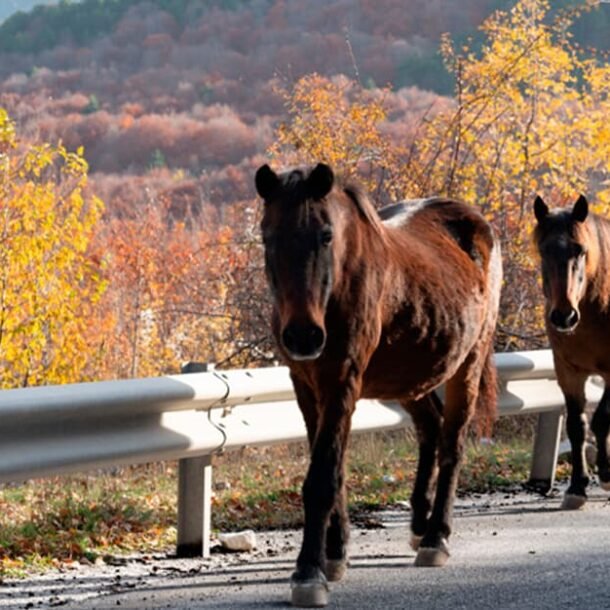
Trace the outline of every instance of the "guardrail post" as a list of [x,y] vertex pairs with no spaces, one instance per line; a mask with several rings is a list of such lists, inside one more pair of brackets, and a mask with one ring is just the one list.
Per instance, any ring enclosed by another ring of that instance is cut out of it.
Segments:
[[[178,486],[178,508],[177,557],[210,557],[211,517],[212,481],[212,455],[205,455],[192,458],[179,459]],[[182,366],[181,373],[207,372],[214,367],[203,363],[190,362]]]
[[183,459],[179,460],[178,505],[178,521],[177,557],[210,557],[212,475],[211,455],[199,456],[201,457]]
[[562,410],[558,410],[539,414],[535,437],[530,478],[528,486],[542,493],[547,493],[552,487],[554,483],[564,416]]

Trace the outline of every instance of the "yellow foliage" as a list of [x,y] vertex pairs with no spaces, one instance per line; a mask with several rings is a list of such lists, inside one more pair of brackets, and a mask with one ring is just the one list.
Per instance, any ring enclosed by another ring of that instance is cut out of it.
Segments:
[[281,91],[290,120],[279,127],[275,142],[268,152],[283,165],[293,165],[324,161],[348,178],[356,175],[372,189],[376,187],[376,178],[366,169],[386,164],[392,153],[387,140],[382,135],[378,127],[386,117],[383,105],[383,91],[374,95],[357,87],[354,83],[344,78],[330,80],[317,74],[311,74],[300,79],[291,92]]
[[70,153],[62,145],[27,145],[18,141],[14,124],[4,109],[0,110],[0,388],[79,381],[92,351],[87,339],[91,334],[89,328],[95,316],[93,308],[104,289],[99,267],[90,256],[88,243],[102,210],[101,200],[94,198],[86,200],[83,196],[88,167],[82,152]]

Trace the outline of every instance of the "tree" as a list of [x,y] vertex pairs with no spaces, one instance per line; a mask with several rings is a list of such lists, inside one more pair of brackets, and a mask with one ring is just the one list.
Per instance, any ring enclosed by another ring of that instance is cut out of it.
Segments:
[[96,305],[105,287],[100,259],[91,251],[91,238],[102,210],[102,203],[97,197],[84,197],[88,167],[81,150],[69,153],[62,145],[32,144],[19,140],[13,123],[4,109],[0,107],[0,387],[9,387],[71,382],[81,380],[86,367],[95,356]]
[[91,114],[96,112],[100,110],[100,104],[98,99],[95,94],[90,94],[88,103],[83,110],[83,114]]
[[610,65],[593,57],[585,58],[573,42],[569,30],[571,23],[585,7],[561,12],[549,18],[550,4],[545,0],[521,0],[508,12],[496,12],[482,26],[487,39],[479,53],[466,46],[458,51],[447,37],[443,45],[444,59],[456,76],[456,99],[454,107],[435,116],[422,129],[416,152],[407,170],[417,184],[416,194],[439,193],[458,197],[480,208],[494,223],[502,239],[506,286],[503,299],[500,337],[504,345],[522,345],[521,338],[542,335],[542,312],[536,260],[532,253],[529,237],[533,222],[531,205],[536,194],[540,193],[558,205],[574,199],[581,192],[586,193],[596,202],[595,209],[606,214],[610,203],[610,186],[605,179],[610,169],[610,132],[606,124],[610,108]]
[[371,95],[356,83],[344,77],[330,80],[317,74],[311,74],[299,79],[291,91],[282,91],[289,120],[279,125],[274,143],[270,148],[269,154],[283,165],[291,165],[324,161],[347,177],[358,176],[372,190],[378,190],[383,182],[391,183],[390,175],[395,167],[391,162],[393,153],[388,140],[383,137],[379,127],[386,116],[383,104],[383,94]]
[[206,213],[199,211],[199,216],[194,215],[185,207],[178,209],[174,201],[157,192],[149,192],[147,201],[133,207],[129,216],[108,219],[98,238],[108,257],[108,271],[109,288],[100,306],[112,317],[116,332],[108,338],[103,349],[103,375],[109,377],[139,377],[178,372],[181,363],[188,360],[220,362],[236,350],[232,326],[234,313],[228,302],[228,296],[238,258],[229,229],[214,222],[206,222]]

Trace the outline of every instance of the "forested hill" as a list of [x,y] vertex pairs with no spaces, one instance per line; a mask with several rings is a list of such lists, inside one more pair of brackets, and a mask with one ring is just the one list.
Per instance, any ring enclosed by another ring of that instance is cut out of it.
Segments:
[[[97,185],[108,202],[127,198],[112,175],[145,176],[148,184],[160,174],[150,175],[151,168],[177,170],[198,178],[198,193],[214,204],[247,196],[250,172],[270,145],[285,109],[277,91],[278,85],[289,87],[306,74],[317,73],[328,78],[343,74],[371,92],[389,85],[393,93],[387,99],[393,137],[402,137],[410,121],[429,108],[436,95],[452,95],[453,79],[444,67],[439,52],[440,36],[448,31],[457,43],[471,36],[482,38],[479,26],[494,10],[511,8],[515,0],[229,0],[63,0],[57,4],[38,6],[28,13],[15,13],[0,26],[0,105],[19,121],[23,133],[53,141],[61,140],[71,150],[83,146]],[[610,44],[610,4],[605,4],[577,21],[572,31],[589,45],[603,48]],[[553,11],[578,0],[553,0]],[[131,180],[129,197],[143,190]]]
[[[15,53],[35,55],[61,47],[87,47],[104,38],[115,39],[117,26],[126,19],[141,17],[147,22],[144,31],[132,31],[133,34],[169,34],[176,43],[200,29],[203,22],[215,23],[218,12],[234,14],[227,19],[232,23],[230,35],[235,35],[235,25],[253,29],[245,39],[250,42],[253,32],[258,36],[278,36],[277,29],[296,28],[311,35],[353,30],[354,34],[393,39],[404,42],[411,48],[403,54],[392,84],[399,86],[408,80],[444,93],[449,83],[441,72],[436,50],[440,33],[449,32],[458,40],[477,34],[477,27],[493,10],[509,8],[514,0],[412,0],[407,7],[399,0],[339,1],[309,0],[306,5],[299,1],[249,0],[85,0],[77,1],[63,0],[58,4],[43,0],[5,0],[0,9],[0,22],[18,7],[20,11],[7,19],[0,27],[0,53]],[[610,48],[610,11],[603,7],[592,15],[586,15],[575,25],[575,34],[580,43],[598,48]],[[555,0],[552,5],[556,10],[574,4],[576,0]],[[209,30],[208,35],[226,44],[226,32],[218,31],[214,34]],[[250,18],[245,23],[239,16]]]
[[255,78],[275,70],[297,72],[346,73],[355,71],[343,40],[348,34],[364,77],[383,85],[390,81],[396,87],[412,84],[445,93],[450,92],[451,85],[437,52],[440,33],[450,31],[458,38],[476,33],[477,26],[494,10],[512,5],[510,0],[411,0],[407,11],[402,0],[341,0],[334,2],[310,0],[306,3],[294,0],[87,0],[36,7],[31,13],[16,13],[0,26],[0,52],[12,58],[0,63],[0,74],[33,68],[68,69],[82,66],[83,58],[99,67],[111,65],[123,73],[141,70],[143,63],[188,63],[190,67],[207,66],[211,54],[215,70],[224,72],[223,55],[228,67],[236,55],[246,56],[256,65]]
[[205,2],[189,0],[83,0],[45,5],[39,0],[34,0],[29,3],[33,10],[29,13],[22,10],[9,19],[0,30],[0,51],[13,51],[35,53],[49,49],[63,42],[69,42],[79,45],[86,45],[103,36],[111,33],[118,22],[133,8],[142,5],[143,10],[163,11],[175,19],[179,29],[183,31],[188,21],[199,18],[211,9],[237,10],[248,2],[241,0],[209,0]]
[[[381,54],[389,51],[392,68],[381,72],[396,87],[413,84],[442,93],[451,92],[451,81],[444,71],[437,52],[440,34],[450,32],[457,41],[478,35],[478,26],[493,10],[509,8],[515,0],[414,0],[408,3],[398,0],[341,0],[334,2],[310,0],[305,4],[297,0],[134,0],[84,0],[77,2],[67,0],[51,5],[39,3],[30,13],[19,12],[7,19],[0,27],[0,53],[21,55],[16,67],[26,68],[29,63],[38,67],[69,68],[74,62],[67,61],[66,55],[69,49],[90,49],[93,54],[87,58],[101,65],[133,62],[136,58],[117,49],[118,58],[102,51],[108,47],[123,47],[140,43],[150,46],[170,47],[174,52],[205,42],[219,51],[244,54],[265,51],[265,58],[278,62],[270,48],[279,46],[283,49],[289,40],[301,42],[303,36],[309,37],[314,48],[320,44],[319,52],[329,51],[330,55],[322,67],[306,50],[302,53],[314,63],[314,70],[345,72],[346,53],[337,53],[328,46],[328,38],[351,34],[353,47],[373,54],[369,62],[374,66],[385,61]],[[610,11],[602,7],[592,15],[586,15],[575,25],[575,36],[597,48],[610,48]],[[553,9],[575,4],[578,0],[553,0]],[[0,73],[5,75],[15,67],[10,61],[0,63]],[[364,65],[364,76],[378,81],[374,70]],[[26,1],[18,6],[26,8],[35,3]],[[392,40],[392,48],[386,49],[387,40]]]

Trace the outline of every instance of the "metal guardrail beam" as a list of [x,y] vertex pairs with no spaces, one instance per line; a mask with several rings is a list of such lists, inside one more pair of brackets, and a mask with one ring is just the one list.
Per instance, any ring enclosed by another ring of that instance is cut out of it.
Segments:
[[[5,390],[0,392],[0,425],[16,416],[23,421],[62,420],[147,414],[194,409],[206,410],[216,406],[231,406],[242,404],[262,403],[293,399],[294,395],[287,367],[270,368],[204,372],[153,378],[95,382]],[[496,362],[502,380],[506,382],[522,379],[555,379],[551,351],[537,351],[496,354]]]
[[[295,402],[288,371],[285,367],[261,369],[205,372],[155,378],[37,387],[0,391],[0,481],[11,481],[120,464],[192,457],[253,444],[258,445],[305,440],[305,428]],[[499,410],[501,416],[556,411],[563,405],[563,397],[555,382],[551,351],[538,351],[496,355],[501,387]],[[409,418],[397,404],[361,400],[354,416],[354,431],[388,429],[409,425]],[[588,392],[592,400],[601,397],[601,389],[589,383]]]

